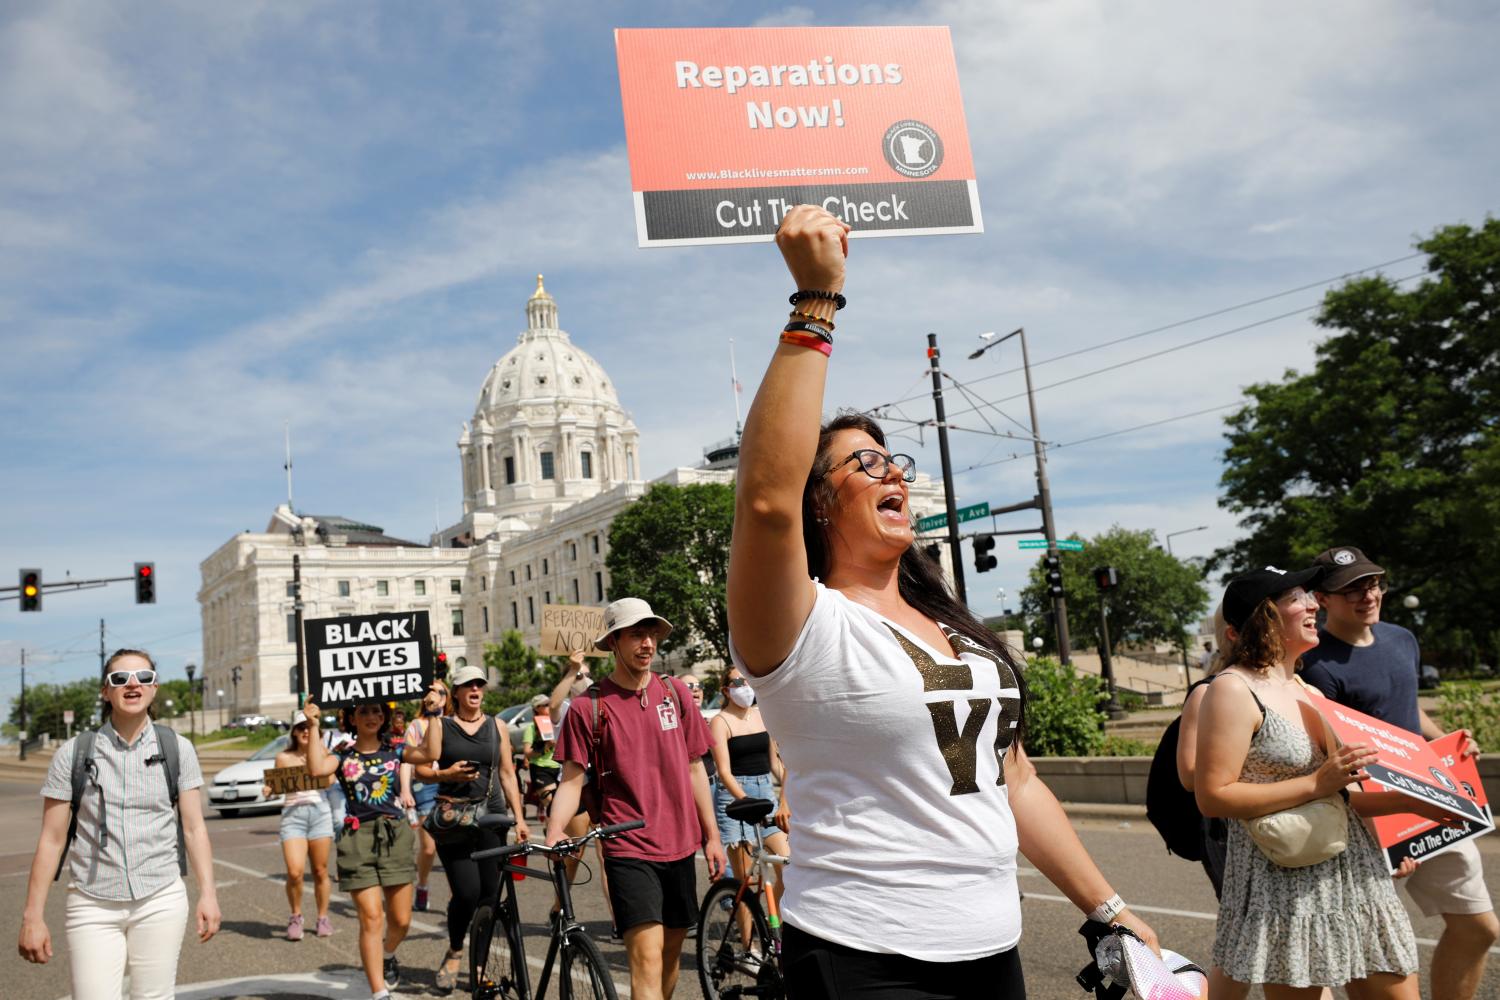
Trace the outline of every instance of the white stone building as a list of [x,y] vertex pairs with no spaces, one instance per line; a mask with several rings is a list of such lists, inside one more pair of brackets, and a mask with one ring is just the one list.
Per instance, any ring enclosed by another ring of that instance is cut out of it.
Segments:
[[[641,477],[639,434],[605,370],[559,327],[557,305],[538,277],[536,290],[526,304],[527,327],[486,375],[472,418],[463,427],[458,443],[464,517],[423,544],[390,537],[377,527],[342,517],[298,514],[280,505],[265,532],[236,535],[200,564],[206,708],[213,716],[223,690],[224,711],[288,716],[294,705],[293,556],[300,562],[305,618],[365,614],[388,610],[428,610],[438,646],[455,662],[482,663],[483,647],[515,628],[535,647],[544,603],[601,605],[609,599],[608,534],[614,516],[648,489]],[[653,481],[675,484],[733,481],[733,447],[711,447],[704,468],[674,468]],[[912,508],[918,515],[943,508],[940,487],[923,475],[912,488]]]

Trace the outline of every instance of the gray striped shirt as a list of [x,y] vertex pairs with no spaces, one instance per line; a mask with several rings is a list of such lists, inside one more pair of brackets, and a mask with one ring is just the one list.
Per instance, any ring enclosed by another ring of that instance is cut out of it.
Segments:
[[[176,820],[167,790],[164,765],[145,763],[158,754],[158,742],[153,725],[148,724],[129,747],[107,721],[100,729],[93,745],[97,780],[87,779],[79,808],[77,834],[69,854],[69,870],[73,887],[92,897],[109,900],[142,899],[170,885],[179,877]],[[75,738],[62,745],[53,757],[41,794],[46,798],[71,801]],[[203,785],[201,769],[191,742],[179,737],[179,794],[186,793]],[[105,800],[106,843],[100,848],[100,788]]]

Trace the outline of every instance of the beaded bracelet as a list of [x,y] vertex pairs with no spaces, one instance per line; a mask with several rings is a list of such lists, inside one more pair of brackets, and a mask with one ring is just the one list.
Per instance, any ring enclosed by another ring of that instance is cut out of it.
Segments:
[[836,309],[840,310],[847,305],[847,298],[841,293],[815,289],[800,289],[789,296],[789,303],[794,306],[807,299],[818,299],[830,301],[836,303]]
[[831,319],[812,313],[797,309],[793,309],[790,314],[791,320],[803,320],[813,322],[827,328],[830,332],[835,330],[836,326]]
[[830,341],[826,341],[816,336],[804,333],[791,331],[783,331],[780,337],[780,343],[809,348],[820,352],[826,356],[831,356],[832,345]]

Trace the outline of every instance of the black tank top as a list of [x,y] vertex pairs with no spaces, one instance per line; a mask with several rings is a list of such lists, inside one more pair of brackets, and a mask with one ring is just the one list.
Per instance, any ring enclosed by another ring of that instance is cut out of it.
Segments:
[[731,764],[731,773],[736,776],[752,776],[770,773],[771,769],[770,756],[770,738],[767,730],[758,733],[728,737],[726,744]]
[[439,783],[438,794],[455,798],[482,798],[489,792],[488,805],[491,811],[504,811],[506,807],[497,776],[492,788],[490,773],[496,761],[499,737],[496,731],[494,717],[486,715],[484,725],[472,736],[462,729],[454,717],[443,717],[442,753],[436,767],[446,768],[465,760],[478,763],[478,775],[474,781]]

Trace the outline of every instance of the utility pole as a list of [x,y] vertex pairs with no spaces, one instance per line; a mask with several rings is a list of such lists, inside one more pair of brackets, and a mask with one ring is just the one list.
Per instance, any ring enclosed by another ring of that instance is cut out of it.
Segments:
[[232,690],[232,700],[234,717],[238,718],[240,714],[238,710],[238,684],[240,680],[242,669],[240,665],[236,665],[231,668]]
[[100,680],[102,684],[106,660],[105,639],[105,620],[101,617],[99,625],[99,646]]
[[196,743],[196,727],[197,713],[193,699],[195,690],[194,685],[194,676],[196,669],[196,665],[190,662],[185,665],[185,671],[189,685],[186,703],[190,721],[190,733]]
[[937,335],[929,332],[927,354],[930,362],[936,423],[938,435],[943,477],[948,535],[956,594],[960,602],[967,604],[959,530],[941,380],[940,355],[937,345]]
[[300,554],[293,553],[293,592],[296,689],[297,705],[300,710],[305,704],[307,686],[303,634],[303,616],[304,608],[302,600]]

